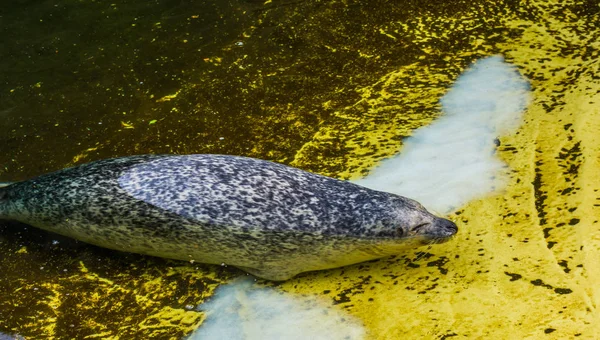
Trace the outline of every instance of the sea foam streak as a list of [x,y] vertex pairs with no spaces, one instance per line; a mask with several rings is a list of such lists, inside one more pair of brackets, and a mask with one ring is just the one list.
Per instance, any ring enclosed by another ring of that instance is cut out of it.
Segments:
[[502,188],[505,182],[505,164],[495,157],[495,139],[517,128],[520,123],[523,112],[529,101],[529,84],[519,73],[514,66],[507,63],[499,56],[493,56],[478,61],[461,75],[452,87],[440,101],[444,115],[430,125],[419,129],[409,138],[405,140],[404,147],[398,155],[383,161],[364,178],[352,182],[377,190],[389,192],[412,198],[418,201],[428,208],[438,213],[448,213],[473,199]]
[[252,280],[242,279],[218,288],[212,299],[199,307],[207,313],[207,318],[199,329],[194,332],[188,339],[192,340],[207,339],[221,339],[238,340],[319,339],[328,340],[345,339],[352,340],[364,338],[364,330],[361,324],[352,317],[330,307],[313,297],[299,296],[281,292],[273,288],[254,288]]

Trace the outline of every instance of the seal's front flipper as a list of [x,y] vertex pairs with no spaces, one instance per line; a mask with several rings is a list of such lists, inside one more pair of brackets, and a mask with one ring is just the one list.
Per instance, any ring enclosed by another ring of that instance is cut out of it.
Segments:
[[240,266],[236,266],[236,267],[245,271],[258,278],[274,281],[285,281],[300,273],[291,273],[287,271],[283,270],[271,269],[259,269],[247,267]]

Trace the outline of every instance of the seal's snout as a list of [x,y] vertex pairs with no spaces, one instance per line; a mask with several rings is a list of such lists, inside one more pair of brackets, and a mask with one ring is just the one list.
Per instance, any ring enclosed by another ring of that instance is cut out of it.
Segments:
[[439,235],[442,237],[450,237],[454,235],[455,235],[458,230],[458,229],[457,225],[453,222],[449,220],[441,218],[439,218],[435,223],[436,230],[437,230]]

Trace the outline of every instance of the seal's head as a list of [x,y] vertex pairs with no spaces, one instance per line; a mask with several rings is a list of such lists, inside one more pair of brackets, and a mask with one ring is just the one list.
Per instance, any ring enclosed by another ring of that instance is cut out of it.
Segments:
[[[337,242],[327,252],[328,256],[326,261],[320,258],[321,269],[333,268],[375,259],[387,256],[401,254],[416,247],[446,242],[456,234],[458,230],[457,225],[450,220],[438,217],[426,210],[420,203],[408,198],[392,194],[380,192],[369,192],[372,196],[377,198],[372,205],[364,204],[357,211],[362,221],[361,228],[356,228],[353,237],[344,237],[345,243]],[[345,232],[348,228],[337,228],[337,232]]]
[[438,217],[428,211],[418,202],[408,198],[401,197],[401,201],[397,203],[399,207],[395,212],[397,213],[396,235],[401,238],[412,239],[424,245],[435,243],[442,243],[447,241],[455,235],[458,229],[455,223],[447,219]]

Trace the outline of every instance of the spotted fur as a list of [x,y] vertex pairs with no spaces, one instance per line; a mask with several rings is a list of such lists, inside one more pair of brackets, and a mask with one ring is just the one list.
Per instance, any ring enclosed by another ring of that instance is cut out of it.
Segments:
[[175,259],[237,266],[257,276],[273,280],[285,280],[301,272],[337,267],[397,253],[402,248],[447,239],[457,232],[455,223],[434,216],[413,200],[271,162],[250,158],[220,155],[142,155],[103,160],[66,169],[0,188],[0,218],[15,220],[106,248]]

